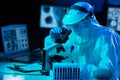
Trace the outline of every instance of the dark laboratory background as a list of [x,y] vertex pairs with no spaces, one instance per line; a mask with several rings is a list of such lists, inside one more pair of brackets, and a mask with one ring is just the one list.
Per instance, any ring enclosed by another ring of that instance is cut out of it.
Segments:
[[[31,50],[38,48],[44,48],[44,39],[49,33],[50,28],[44,28],[40,27],[40,15],[41,15],[40,13],[41,5],[46,4],[44,5],[49,5],[68,7],[72,4],[79,1],[83,1],[81,0],[22,0],[24,1],[20,0],[14,0],[16,1],[8,0],[3,0],[1,1],[0,2],[0,27],[8,25],[17,24],[27,24],[28,34],[29,43],[30,49]],[[107,12],[108,6],[119,6],[120,4],[120,0],[114,0],[116,1],[112,0],[83,0],[86,1],[90,3],[94,6],[95,10],[95,15],[100,24],[106,26],[107,20]],[[3,52],[3,45],[2,41],[1,30],[0,31],[0,52]]]

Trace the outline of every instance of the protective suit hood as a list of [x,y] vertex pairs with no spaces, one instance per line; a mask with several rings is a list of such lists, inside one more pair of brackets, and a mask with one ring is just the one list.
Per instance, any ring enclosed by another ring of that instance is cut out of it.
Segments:
[[74,24],[80,21],[86,17],[89,13],[93,12],[93,7],[89,4],[85,2],[78,2],[76,3],[70,7],[70,8],[66,15],[63,17],[62,22],[64,25],[69,25]]

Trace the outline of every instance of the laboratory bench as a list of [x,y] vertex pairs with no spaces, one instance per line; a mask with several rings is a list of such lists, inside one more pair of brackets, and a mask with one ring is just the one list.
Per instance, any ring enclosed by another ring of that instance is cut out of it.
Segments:
[[[51,77],[46,75],[42,75],[40,71],[42,69],[42,65],[40,63],[36,62],[29,64],[25,63],[13,62],[5,61],[1,61],[0,64],[0,80],[52,80],[50,79]],[[15,66],[19,66],[23,68],[25,72],[20,72],[22,71],[16,70],[14,68]]]

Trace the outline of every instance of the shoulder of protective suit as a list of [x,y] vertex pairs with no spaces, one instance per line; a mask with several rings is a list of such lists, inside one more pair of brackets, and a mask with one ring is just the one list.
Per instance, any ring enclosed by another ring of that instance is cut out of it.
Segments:
[[96,31],[104,35],[105,36],[116,35],[118,33],[116,31],[108,27],[104,26],[99,26]]

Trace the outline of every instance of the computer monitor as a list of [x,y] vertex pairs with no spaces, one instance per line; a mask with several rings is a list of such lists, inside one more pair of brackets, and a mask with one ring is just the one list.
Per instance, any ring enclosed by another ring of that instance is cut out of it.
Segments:
[[120,6],[108,6],[107,17],[107,26],[117,31],[120,31]]
[[62,25],[61,22],[63,16],[65,15],[66,11],[68,8],[64,6],[59,6],[51,5],[47,5],[43,4],[42,6],[41,4],[40,13],[40,21],[39,26],[42,28],[52,28],[57,26],[61,26]]
[[27,54],[29,51],[28,37],[27,26],[26,24],[15,24],[11,25],[3,26],[1,28],[2,36],[2,40],[4,49],[4,53],[6,57],[11,58],[19,56],[25,54]]

